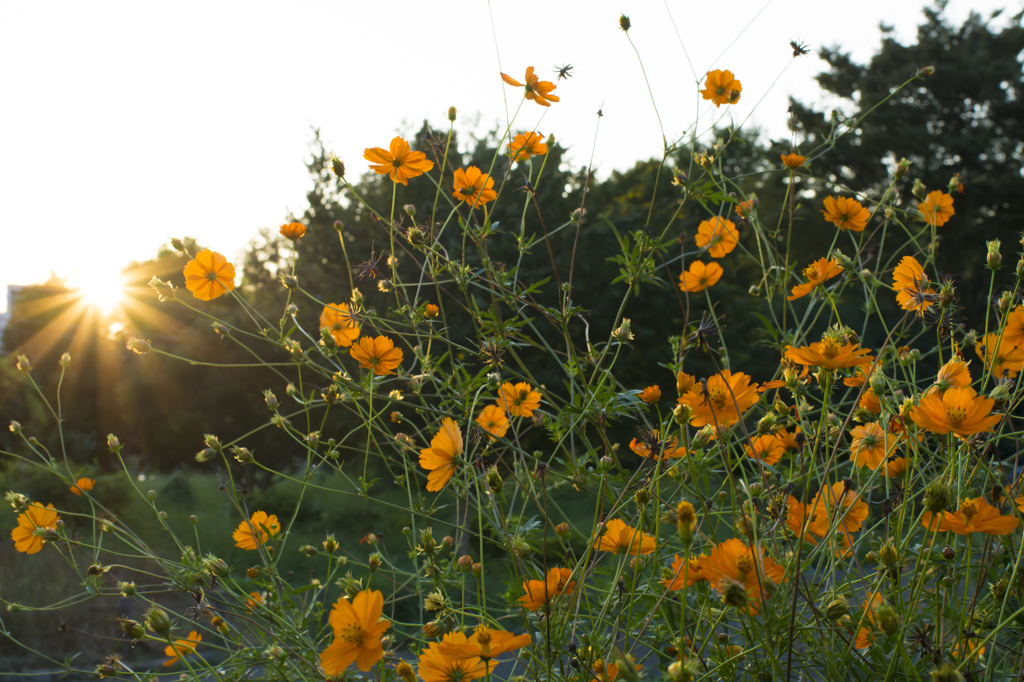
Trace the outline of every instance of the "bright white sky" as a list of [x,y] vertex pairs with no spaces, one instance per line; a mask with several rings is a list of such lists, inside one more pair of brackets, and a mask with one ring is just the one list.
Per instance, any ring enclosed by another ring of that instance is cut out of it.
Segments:
[[[748,118],[774,136],[784,136],[788,94],[807,101],[821,97],[812,77],[825,65],[812,52],[822,45],[840,44],[862,62],[879,46],[878,22],[892,24],[901,43],[913,39],[924,0],[860,0],[855,6],[836,0],[667,0],[694,69],[690,69],[663,2],[514,0],[491,1],[500,68],[486,2],[197,2],[72,2],[22,3],[0,0],[0,160],[0,285],[45,281],[51,272],[88,281],[103,280],[132,259],[149,259],[170,236],[190,235],[234,258],[261,226],[273,227],[305,209],[309,128],[315,125],[354,177],[367,170],[362,148],[387,145],[397,131],[415,130],[424,119],[443,127],[449,105],[459,108],[459,132],[484,132],[505,118],[504,94],[513,112],[522,92],[501,84],[499,69],[520,80],[529,64],[554,81],[553,66],[573,63],[573,78],[558,85],[562,102],[549,110],[538,129],[557,135],[577,166],[589,161],[598,107],[604,113],[593,159],[602,174],[660,153],[661,137],[637,59],[616,21],[623,10],[633,19],[630,35],[641,54],[669,138],[677,137],[693,120],[697,107],[695,76],[713,68],[731,69],[743,83],[742,101],[729,111],[737,124]],[[958,23],[973,9],[987,13],[998,7],[1018,10],[1022,0],[952,0],[947,14]],[[515,127],[532,128],[545,111],[529,102]],[[806,41],[813,55],[793,61],[787,41]],[[701,128],[728,109],[704,113]]]

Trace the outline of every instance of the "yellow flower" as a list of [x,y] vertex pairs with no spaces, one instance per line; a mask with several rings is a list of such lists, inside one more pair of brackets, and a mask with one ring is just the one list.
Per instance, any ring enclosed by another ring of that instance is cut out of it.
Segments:
[[676,385],[678,394],[681,396],[690,391],[697,381],[695,377],[684,372],[677,372]]
[[897,301],[903,310],[915,311],[920,315],[933,304],[936,297],[933,288],[923,286],[927,279],[921,266],[916,259],[910,256],[904,256],[893,272],[893,286],[897,294]]
[[440,491],[452,477],[455,472],[456,460],[463,452],[463,441],[460,428],[452,419],[446,417],[442,422],[442,426],[431,442],[431,447],[420,451],[419,463],[425,469],[430,471],[426,488],[430,493]]
[[418,176],[433,169],[433,162],[427,159],[423,152],[412,151],[408,143],[401,136],[397,136],[390,142],[390,151],[377,147],[365,149],[363,155],[366,160],[371,162],[370,168],[379,175],[388,174],[393,181],[408,186],[408,179]]
[[841,230],[863,231],[870,217],[870,212],[857,201],[851,198],[830,196],[824,199],[825,210],[821,212],[827,221],[833,223]]
[[631,527],[619,519],[612,519],[606,522],[603,535],[595,541],[595,546],[597,550],[618,553],[626,553],[632,555],[644,555],[652,553],[656,546],[654,537]]
[[729,220],[714,215],[710,220],[705,220],[700,223],[695,238],[695,242],[698,247],[707,249],[709,255],[713,258],[721,258],[734,250],[738,242],[738,232],[735,225]]
[[380,591],[365,590],[358,593],[350,603],[346,597],[340,598],[335,604],[329,616],[329,621],[333,631],[334,639],[331,645],[321,653],[320,660],[325,673],[331,677],[340,675],[354,662],[361,671],[366,672],[383,657],[381,637],[391,624],[388,620],[381,618],[383,607],[383,597]]
[[290,240],[295,241],[304,236],[307,228],[302,223],[294,222],[282,225],[279,229],[281,235]]
[[872,351],[852,343],[841,344],[833,339],[826,337],[822,341],[798,348],[787,345],[785,357],[796,363],[807,366],[815,366],[830,370],[855,367],[871,363],[874,359],[868,354]]
[[805,157],[795,153],[787,154],[780,157],[785,166],[791,169],[795,169],[801,167],[806,161]]
[[496,199],[497,195],[493,188],[494,180],[487,174],[483,173],[475,165],[465,169],[460,168],[455,171],[453,183],[454,189],[452,196],[457,199],[464,201],[472,207],[480,206]]
[[898,444],[899,438],[895,435],[887,432],[876,422],[871,422],[854,428],[850,431],[851,441],[851,449],[850,458],[856,466],[867,466],[873,470],[877,469],[882,463],[894,450]]
[[952,196],[941,191],[933,191],[928,194],[923,202],[918,204],[918,209],[922,214],[925,222],[930,225],[941,226],[945,224],[955,213]]
[[707,579],[702,573],[702,564],[708,558],[703,553],[698,555],[691,555],[686,563],[681,556],[674,555],[671,567],[672,577],[662,580],[663,584],[669,591],[677,591]]
[[542,136],[537,132],[518,133],[508,146],[508,153],[512,160],[526,160],[533,156],[545,155],[547,151],[547,146]]
[[571,594],[574,590],[576,582],[569,580],[573,572],[570,568],[553,568],[548,571],[545,580],[529,580],[523,584],[524,595],[518,601],[527,609],[533,611],[540,609],[553,599],[562,594]]
[[350,347],[360,334],[360,326],[346,303],[331,303],[324,307],[320,319],[320,328],[328,328],[336,345],[344,347]]
[[193,630],[189,634],[187,639],[179,639],[175,640],[174,645],[167,646],[164,653],[171,658],[163,663],[163,667],[168,667],[176,663],[180,657],[195,653],[198,643],[202,641],[202,637],[197,631]]
[[1011,378],[1015,378],[1024,366],[1024,347],[1015,346],[1004,336],[1000,341],[997,334],[991,333],[986,335],[975,346],[976,355],[984,361],[987,366],[991,366],[991,372],[997,378],[1002,377],[1005,373]]
[[452,632],[444,635],[441,643],[431,642],[419,658],[417,671],[423,682],[463,682],[483,678],[487,672],[487,667],[479,657],[460,659],[447,655],[441,652],[442,643],[446,643],[458,646],[465,645],[467,640],[466,635],[461,632]]
[[701,291],[714,285],[719,280],[723,273],[723,269],[718,263],[712,262],[706,265],[700,261],[692,261],[688,271],[681,274],[679,288],[683,291],[694,293]]
[[968,366],[970,361],[965,362],[954,357],[943,365],[938,372],[935,384],[926,393],[937,393],[941,394],[952,387],[969,387],[972,381]]
[[195,298],[205,301],[214,299],[235,288],[235,270],[233,265],[227,261],[224,256],[211,250],[207,249],[198,253],[195,258],[187,263],[184,269],[184,274],[186,281],[186,288],[194,294]]
[[495,630],[481,624],[475,629],[474,634],[463,643],[443,641],[440,646],[440,652],[456,660],[462,660],[476,658],[482,659],[489,669],[492,660],[504,654],[532,643],[532,637],[528,634],[514,635],[510,632]]
[[256,550],[259,544],[265,544],[271,536],[275,536],[281,529],[276,515],[267,515],[264,511],[255,511],[248,521],[242,521],[232,535],[237,547],[247,550]]
[[943,395],[932,394],[922,397],[918,407],[910,407],[909,416],[919,426],[934,433],[943,434],[952,432],[961,437],[992,430],[993,426],[1001,420],[1002,414],[990,414],[995,401],[987,398],[979,398],[974,390],[968,387],[951,387]]
[[[709,556],[702,563],[702,574],[720,594],[724,594],[729,581],[739,582],[746,588],[749,598],[755,607],[767,594],[762,586],[762,579],[767,578],[776,584],[782,582],[785,576],[785,569],[760,551],[758,556],[740,540],[733,538],[713,547]],[[755,562],[759,562],[761,566],[755,566]]]
[[807,295],[818,286],[840,274],[843,270],[834,259],[832,260],[822,257],[805,268],[803,272],[805,278],[807,282],[803,284],[797,285],[792,288],[792,295],[788,297],[788,300],[795,300]]
[[394,343],[389,337],[379,336],[374,339],[363,337],[351,346],[350,355],[365,369],[372,370],[374,374],[383,376],[394,374],[394,370],[403,360],[404,356],[402,350],[394,347]]
[[11,536],[15,543],[15,549],[20,552],[31,554],[39,552],[47,540],[36,534],[36,529],[47,530],[55,533],[57,524],[60,519],[51,503],[44,507],[37,503],[33,503],[22,513],[18,515],[17,520],[18,526],[11,531]]
[[84,478],[79,478],[76,482],[70,489],[72,493],[78,496],[82,496],[84,492],[92,490],[96,482],[94,479]]
[[704,100],[710,100],[715,104],[716,108],[723,104],[734,104],[739,101],[742,90],[741,82],[735,78],[732,72],[728,70],[712,70],[707,73],[704,88],[699,91]]
[[531,417],[534,410],[538,410],[542,394],[533,390],[531,385],[524,382],[513,384],[506,381],[501,387],[496,405],[513,416],[520,417]]
[[510,423],[503,408],[493,405],[487,405],[483,409],[475,421],[483,429],[495,437],[503,437],[508,430]]
[[990,535],[1006,535],[1014,531],[1019,523],[1019,519],[1012,516],[1003,516],[983,498],[979,498],[962,500],[959,509],[953,513],[947,511],[937,515],[930,512],[925,512],[922,517],[922,525],[931,531],[935,531],[936,523],[939,531],[950,531],[958,535],[967,535],[973,532],[980,532]]
[[747,447],[746,454],[751,457],[762,461],[769,466],[775,465],[781,458],[785,452],[785,448],[782,442],[772,434],[764,434],[754,438],[752,442]]
[[657,403],[661,397],[661,391],[658,385],[649,386],[644,389],[639,396],[642,401],[649,404]]
[[742,372],[733,373],[727,369],[723,369],[721,373],[713,375],[707,380],[707,395],[703,395],[703,388],[697,384],[679,399],[679,403],[690,406],[693,412],[690,424],[695,427],[710,425],[718,428],[737,423],[742,415],[758,401],[757,383],[750,383],[750,377]]
[[526,68],[525,77],[526,84],[517,81],[503,73],[500,74],[503,81],[507,84],[516,87],[525,87],[525,99],[533,101],[542,106],[548,107],[551,103],[560,101],[558,96],[549,93],[555,90],[557,86],[549,81],[541,81],[538,76],[534,74],[534,66]]

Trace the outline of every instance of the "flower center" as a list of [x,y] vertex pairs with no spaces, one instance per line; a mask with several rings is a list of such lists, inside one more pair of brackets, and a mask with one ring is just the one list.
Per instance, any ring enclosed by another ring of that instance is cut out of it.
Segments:
[[708,391],[711,401],[716,409],[721,409],[725,406],[726,398],[726,392],[724,388],[720,386],[716,386],[710,387],[709,385]]
[[829,359],[833,359],[837,357],[840,352],[841,348],[838,343],[830,339],[826,339],[821,342],[819,348],[820,354]]
[[966,410],[964,407],[957,405],[946,405],[946,413],[948,418],[952,425],[959,426],[966,417]]
[[977,504],[972,500],[967,500],[962,502],[959,510],[969,524],[972,519],[978,512]]
[[343,641],[354,644],[358,647],[362,647],[365,641],[367,634],[360,624],[355,622],[347,624],[341,631],[340,637]]

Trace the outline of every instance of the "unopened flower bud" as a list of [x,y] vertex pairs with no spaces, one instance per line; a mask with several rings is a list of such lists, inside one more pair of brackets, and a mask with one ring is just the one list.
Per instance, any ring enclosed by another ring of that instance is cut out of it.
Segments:
[[691,444],[694,449],[699,449],[705,447],[713,438],[715,434],[714,428],[711,424],[707,424],[699,430],[698,430],[691,441]]
[[849,605],[847,601],[844,597],[837,597],[828,604],[825,611],[826,615],[830,620],[837,621],[849,612]]
[[894,609],[889,604],[883,604],[875,608],[875,622],[881,631],[888,635],[895,633],[900,628],[900,618]]
[[471,556],[467,555],[462,555],[457,562],[459,570],[465,573],[466,572],[470,571],[474,562]]
[[883,565],[887,567],[891,567],[895,565],[898,560],[898,552],[892,544],[886,544],[879,550],[879,558]]
[[457,108],[454,106],[450,106],[447,113],[448,120],[453,123],[456,119],[457,113]]
[[438,590],[427,595],[424,601],[424,610],[431,612],[437,612],[445,609],[447,601],[443,594]]
[[271,390],[267,390],[263,392],[266,405],[270,410],[275,411],[277,410],[279,403],[277,398],[275,394]]
[[986,263],[989,268],[994,271],[1001,267],[1002,259],[1000,252],[1001,243],[999,239],[995,239],[986,242],[987,250],[987,256]]
[[492,493],[497,494],[501,494],[503,487],[503,481],[496,466],[493,466],[487,470],[487,484]]
[[213,576],[224,577],[230,573],[230,568],[225,561],[213,555],[207,555],[203,560],[203,566],[207,573]]
[[342,178],[345,176],[345,165],[335,154],[331,154],[329,161],[331,170],[337,177]]
[[436,621],[430,621],[422,627],[423,634],[428,638],[435,638],[441,635],[442,631],[440,624]]
[[865,559],[867,563],[871,564],[875,564],[879,563],[880,559],[879,555],[877,551],[871,550],[865,555]]
[[994,401],[995,406],[1000,407],[1006,404],[1011,394],[1008,386],[1004,384],[999,384],[991,391],[988,397]]
[[64,352],[60,358],[59,363],[62,368],[67,368],[71,363],[71,357],[68,352]]
[[27,356],[23,354],[18,354],[17,359],[16,366],[19,371],[26,372],[30,372],[32,368],[31,363],[27,357]]
[[245,465],[253,462],[254,458],[251,452],[248,448],[236,446],[232,446],[231,450],[235,458],[240,464]]
[[249,579],[255,580],[260,576],[261,572],[261,568],[258,566],[254,566],[247,569],[246,574]]
[[172,625],[169,617],[165,611],[157,605],[152,605],[146,613],[145,620],[147,628],[159,636],[164,637],[170,632]]
[[134,337],[130,337],[128,340],[126,345],[127,349],[132,351],[137,354],[143,354],[148,353],[151,349],[151,341]]
[[436,549],[437,544],[433,536],[431,527],[427,527],[420,533],[420,550],[425,554],[432,554]]
[[629,31],[631,27],[631,23],[630,19],[626,14],[621,14],[618,21],[620,29],[625,32]]
[[926,66],[919,70],[920,75],[925,77],[933,75],[935,71],[935,66]]
[[286,289],[294,289],[298,287],[298,282],[297,277],[290,273],[281,273],[280,280]]
[[750,597],[743,582],[725,579],[726,584],[724,592],[722,596],[722,602],[739,610],[745,610]]
[[568,523],[563,522],[558,524],[555,528],[555,532],[558,537],[564,540],[568,538],[571,534],[571,529]]
[[338,549],[339,545],[335,538],[334,534],[329,534],[325,539],[322,544],[324,549],[328,554],[332,554]]
[[925,489],[923,499],[923,503],[926,510],[934,514],[948,509],[953,498],[953,494],[949,483],[941,479],[936,479],[929,483]]
[[204,463],[209,461],[215,458],[217,453],[214,449],[210,448],[204,448],[195,455],[195,460],[200,463]]
[[369,556],[368,561],[368,567],[371,573],[375,572],[379,569],[383,562],[383,556],[379,552],[375,552]]
[[691,420],[693,411],[691,406],[683,404],[678,404],[673,410],[673,421],[680,426],[684,426]]
[[300,547],[298,551],[308,557],[314,556],[317,552],[316,548],[312,545],[307,544]]
[[896,179],[903,177],[908,171],[911,164],[909,160],[904,157],[899,160],[896,167],[894,175]]
[[16,435],[20,435],[22,432],[22,425],[17,420],[12,420],[9,425],[10,432]]
[[472,574],[478,579],[482,574],[482,570],[483,570],[481,562],[476,562],[472,564],[471,570]]
[[121,445],[117,436],[111,433],[107,437],[107,443],[108,449],[116,454],[121,449]]

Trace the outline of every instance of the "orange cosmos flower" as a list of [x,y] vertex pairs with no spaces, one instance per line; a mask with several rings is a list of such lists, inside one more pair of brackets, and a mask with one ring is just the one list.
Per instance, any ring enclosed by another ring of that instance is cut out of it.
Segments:
[[542,136],[536,132],[528,132],[516,135],[514,139],[508,144],[508,155],[515,161],[527,160],[532,156],[537,156],[546,154],[547,150],[547,146]]
[[72,493],[78,496],[82,496],[84,492],[92,490],[96,482],[94,479],[84,478],[79,478],[76,482],[70,489]]
[[487,405],[483,409],[475,421],[479,426],[493,436],[500,437],[504,436],[509,427],[509,421],[503,409],[494,405]]
[[492,660],[504,654],[532,643],[532,638],[530,634],[514,635],[509,632],[491,629],[483,624],[474,629],[474,634],[463,643],[451,641],[442,642],[439,648],[440,652],[454,660],[462,660],[478,658],[484,661],[486,667],[489,668]]
[[454,176],[452,197],[467,202],[470,206],[479,206],[496,199],[497,195],[493,189],[494,181],[488,174],[483,173],[475,165],[468,168],[455,170]]
[[504,73],[500,74],[503,81],[507,84],[516,87],[524,87],[526,92],[525,98],[545,107],[550,106],[551,103],[560,101],[558,96],[549,93],[555,90],[557,86],[549,81],[541,81],[538,76],[534,74],[534,67],[531,66],[526,69],[525,77],[526,83],[524,84],[515,80]]
[[687,455],[686,447],[678,447],[678,438],[672,437],[664,441],[660,440],[660,435],[659,431],[655,430],[650,432],[650,438],[646,437],[639,441],[635,438],[631,440],[629,447],[636,454],[645,458],[655,458],[658,453],[652,454],[652,448],[657,449],[660,454],[660,459],[663,461],[670,458],[678,458]]
[[859,531],[869,512],[868,506],[854,490],[847,489],[845,481],[839,481],[830,487],[823,487],[810,504],[810,530],[818,536],[824,538],[835,528],[844,531],[844,545],[849,546],[851,533]]
[[851,198],[841,197],[825,197],[824,202],[825,209],[822,213],[826,221],[833,223],[841,230],[851,230],[857,232],[863,231],[870,217],[870,212],[857,201]]
[[485,677],[487,673],[487,666],[478,657],[457,660],[441,652],[442,644],[464,645],[468,639],[463,632],[452,632],[444,635],[442,643],[433,642],[429,643],[428,648],[420,655],[417,671],[423,682],[464,682]]
[[365,369],[372,370],[374,374],[383,376],[394,374],[394,370],[403,360],[404,356],[402,350],[394,347],[394,343],[389,337],[379,336],[374,339],[363,337],[351,346],[350,355]]
[[755,200],[747,200],[739,203],[734,207],[734,211],[738,217],[745,219],[751,215],[755,204]]
[[859,407],[863,408],[876,415],[880,414],[881,408],[880,398],[876,395],[873,389],[869,387],[863,393],[858,403]]
[[595,546],[598,550],[616,553],[626,553],[632,555],[644,555],[652,553],[656,546],[654,537],[631,527],[619,519],[611,519],[605,523],[604,534],[595,542]]
[[954,357],[943,365],[938,372],[935,384],[927,391],[928,394],[935,393],[941,394],[952,387],[968,387],[972,381],[968,366],[970,361],[964,362]]
[[207,249],[198,253],[195,258],[187,263],[184,269],[187,289],[192,292],[197,299],[207,301],[214,299],[235,288],[235,270],[233,265],[227,261],[224,256],[211,250]]
[[693,412],[690,424],[698,428],[709,424],[718,428],[737,423],[742,414],[758,401],[758,385],[750,382],[750,377],[742,372],[733,373],[727,369],[723,369],[721,373],[711,376],[707,381],[707,395],[703,395],[703,388],[697,384],[686,394],[680,398],[679,402],[691,407]]
[[902,309],[916,312],[920,315],[936,301],[935,291],[929,287],[923,287],[927,279],[921,266],[916,259],[910,256],[904,256],[893,272],[893,287],[897,294],[897,301]]
[[698,247],[707,249],[710,256],[714,258],[721,258],[734,250],[738,242],[738,232],[733,222],[714,215],[710,220],[702,221],[699,225],[695,240]]
[[785,429],[783,429],[775,433],[775,437],[782,445],[785,451],[796,450],[800,448],[800,444],[797,437],[802,431],[801,427],[796,426],[792,433]]
[[354,662],[361,671],[366,672],[383,657],[381,637],[391,624],[388,620],[382,618],[383,598],[381,591],[363,590],[355,595],[351,603],[346,597],[340,598],[334,605],[329,617],[334,636],[333,643],[321,653],[320,661],[325,673],[331,677],[339,676]]
[[1003,333],[1003,339],[1015,346],[1020,346],[1024,345],[1024,307],[1019,306],[1007,316],[1006,324]]
[[[724,594],[729,581],[740,582],[746,589],[750,600],[755,607],[768,595],[762,588],[760,577],[766,577],[776,584],[783,582],[786,570],[769,557],[765,556],[762,549],[759,556],[755,557],[754,552],[740,540],[735,538],[726,541],[711,549],[710,555],[702,563],[702,574],[719,593]],[[755,561],[761,564],[756,567]]]
[[795,153],[780,156],[781,159],[785,166],[791,169],[795,169],[801,167],[806,161],[805,157]]
[[786,347],[786,357],[796,363],[808,366],[815,366],[831,370],[861,366],[870,363],[875,359],[869,355],[871,349],[861,348],[859,344],[841,344],[837,341],[825,336],[822,341],[798,348],[791,346]]
[[922,397],[918,407],[910,407],[909,417],[919,426],[931,432],[938,434],[954,433],[962,438],[978,433],[988,431],[1001,420],[1002,414],[990,414],[995,401],[987,398],[979,398],[974,390],[968,387],[951,387],[942,395],[932,394]]
[[991,535],[1006,535],[1014,531],[1019,523],[1019,519],[1012,516],[1003,516],[983,498],[979,497],[974,499],[963,499],[958,510],[953,513],[947,511],[937,515],[930,512],[925,512],[922,517],[922,525],[930,531],[934,531],[937,523],[939,531],[950,531],[958,535],[966,535],[973,532],[979,532]]
[[695,377],[684,372],[677,372],[676,385],[678,394],[681,396],[691,390],[696,382],[696,378]]
[[888,433],[876,422],[870,422],[862,426],[857,426],[851,430],[851,449],[850,458],[856,466],[867,466],[873,470],[877,469],[882,463],[894,450],[898,444],[899,440],[898,436]]
[[422,467],[430,472],[426,488],[430,492],[439,492],[454,475],[456,464],[456,460],[463,452],[463,441],[460,428],[452,419],[447,417],[443,419],[441,428],[431,441],[431,447],[420,451],[419,463]]
[[18,526],[12,530],[11,536],[15,543],[15,550],[28,554],[34,554],[41,550],[46,541],[42,536],[36,534],[36,529],[56,532],[57,523],[60,519],[51,503],[44,507],[37,503],[32,503],[24,512],[18,515],[17,520]]
[[534,410],[539,409],[541,394],[533,390],[530,384],[523,382],[514,384],[506,382],[502,385],[496,405],[515,417],[531,417]]
[[735,79],[732,72],[728,70],[712,70],[707,73],[704,88],[699,91],[703,99],[712,101],[717,108],[724,104],[735,104],[740,100],[742,89],[741,81]]
[[247,603],[246,608],[251,611],[254,611],[258,609],[258,607],[264,604],[264,597],[258,591],[252,591],[249,596],[250,597]]
[[689,270],[679,275],[680,282],[679,287],[682,291],[689,292],[699,292],[714,285],[719,280],[723,273],[723,269],[719,264],[712,262],[706,265],[700,261],[692,261]]
[[523,584],[524,596],[520,597],[519,602],[528,610],[535,611],[545,606],[549,601],[562,594],[571,594],[574,590],[576,582],[570,580],[572,569],[566,568],[553,568],[547,572],[546,580],[529,580]]
[[792,295],[788,297],[788,300],[795,300],[807,295],[818,286],[840,274],[843,270],[834,259],[832,260],[823,257],[808,266],[802,271],[807,282],[803,284],[797,285],[792,288]]
[[748,444],[746,450],[746,454],[751,457],[762,461],[767,465],[772,466],[778,462],[785,452],[784,446],[774,435],[768,434],[763,434],[753,439],[752,443]]
[[659,386],[655,385],[646,387],[641,393],[639,397],[644,402],[651,404],[657,403],[661,397],[661,392]]
[[671,567],[672,577],[662,580],[663,584],[669,591],[677,591],[707,579],[702,573],[702,565],[708,559],[704,553],[697,555],[690,555],[688,562],[678,555],[674,555]]
[[928,194],[923,202],[918,204],[918,209],[922,214],[925,222],[930,225],[941,226],[945,224],[955,213],[952,196],[941,191],[933,191]]
[[291,222],[291,223],[283,225],[278,229],[281,235],[290,240],[295,241],[304,236],[307,228],[304,224],[296,222]]
[[319,323],[321,329],[326,328],[330,331],[331,336],[337,345],[343,347],[349,347],[358,338],[361,328],[352,312],[347,304],[330,303],[323,309]]
[[906,472],[907,466],[907,462],[905,458],[901,457],[892,457],[887,461],[884,474],[888,477],[900,477]]
[[869,623],[871,627],[861,627],[856,635],[855,648],[865,648],[870,645],[874,638],[873,634],[875,619],[875,610],[884,603],[880,593],[874,591],[865,601],[863,605],[865,612],[864,622]]
[[440,309],[437,305],[428,303],[425,307],[424,312],[424,316],[427,318],[437,318],[440,312]]
[[176,639],[173,645],[168,645],[165,649],[165,655],[171,657],[163,663],[164,668],[174,665],[182,656],[194,654],[198,644],[203,638],[197,631],[193,630],[189,634],[187,639]]
[[391,180],[408,186],[408,179],[419,176],[433,169],[433,162],[427,159],[423,152],[412,151],[408,143],[401,136],[397,136],[390,142],[390,151],[377,147],[365,149],[363,155],[366,160],[371,162],[370,169],[381,175],[388,174]]
[[996,378],[1001,377],[1005,374],[1012,378],[1017,376],[1024,366],[1024,347],[1014,346],[1005,336],[1000,340],[995,332],[986,335],[975,346],[976,354],[985,362],[986,366],[991,366],[991,372]]
[[275,536],[281,529],[276,515],[267,515],[264,511],[255,511],[248,521],[243,520],[233,533],[232,537],[236,542],[236,547],[248,550],[256,550],[259,544],[265,544],[271,536]]
[[798,538],[802,530],[804,533],[804,540],[812,545],[817,545],[818,539],[811,533],[811,523],[813,519],[808,520],[808,514],[813,506],[803,504],[790,494],[787,498],[787,510],[786,525]]

